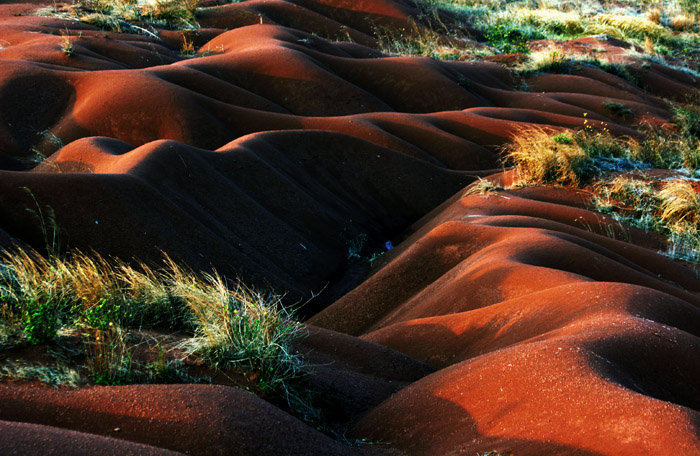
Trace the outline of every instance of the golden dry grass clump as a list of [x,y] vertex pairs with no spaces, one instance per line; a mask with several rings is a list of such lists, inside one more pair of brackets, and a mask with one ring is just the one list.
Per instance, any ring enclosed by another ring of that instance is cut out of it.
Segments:
[[670,19],[670,25],[673,30],[682,31],[691,31],[694,29],[697,22],[695,14],[680,14],[675,16]]
[[609,196],[618,200],[629,206],[636,207],[640,207],[648,204],[648,200],[652,198],[656,201],[656,196],[649,184],[643,180],[624,175],[618,175],[609,184],[605,183]]
[[283,306],[279,295],[255,290],[237,280],[229,282],[217,274],[199,274],[177,264],[166,256],[164,268],[155,269],[141,263],[133,266],[118,260],[104,258],[96,253],[88,254],[74,252],[64,255],[52,253],[45,257],[34,251],[17,250],[0,255],[0,348],[26,344],[51,344],[60,332],[69,332],[83,338],[87,365],[91,376],[99,384],[113,384],[135,381],[130,334],[146,328],[175,329],[190,333],[178,350],[213,365],[255,372],[260,390],[294,399],[298,404],[303,402],[289,385],[289,381],[301,376],[303,361],[300,355],[292,351],[291,344],[304,335],[304,329]]
[[545,29],[545,28],[555,26],[558,31],[565,33],[572,34],[583,33],[585,29],[581,16],[575,12],[568,11],[563,11],[558,8],[541,8],[533,9],[526,7],[515,7],[510,13],[513,18],[515,18],[523,24],[527,24]]
[[[693,118],[680,125],[681,133],[675,132],[651,131],[646,139],[616,138],[605,131],[596,133],[592,126],[578,132],[558,132],[537,127],[520,129],[513,137],[512,142],[503,148],[503,163],[514,167],[514,186],[550,184],[579,187],[590,178],[598,176],[599,180],[593,185],[594,193],[593,203],[598,211],[608,214],[617,220],[648,231],[657,231],[669,237],[668,256],[693,262],[700,262],[700,197],[687,178],[664,183],[660,191],[654,189],[661,184],[657,180],[619,175],[617,166],[622,165],[633,168],[650,165],[667,168],[685,165],[692,170],[698,168],[691,158],[697,156],[697,142],[689,132],[696,124]],[[476,184],[464,194],[485,193],[491,188]]]
[[497,184],[492,182],[489,180],[478,177],[476,181],[468,187],[462,195],[463,198],[468,196],[473,195],[489,196],[493,194],[497,194],[498,191],[504,190],[504,188]]
[[545,183],[553,183],[570,186],[578,186],[580,182],[580,177],[589,160],[588,154],[574,139],[571,134],[564,133],[556,134],[551,130],[535,127],[519,130],[514,136],[512,142],[503,148],[503,158],[505,163],[513,165],[517,180],[519,185],[527,185]]
[[[642,179],[624,175],[619,175],[611,180],[601,179],[595,186],[595,194],[594,203],[597,210],[617,220],[646,231],[656,231],[668,237],[668,245],[665,254],[674,258],[697,263],[700,262],[700,197],[688,180],[678,179],[668,182],[661,182],[657,179],[649,178]],[[661,190],[655,190],[661,184]]]
[[617,32],[612,32],[617,37],[624,38],[626,35],[620,35],[620,31],[624,34],[644,35],[651,36],[657,36],[665,32],[664,28],[653,20],[640,16],[633,16],[613,14],[600,14],[593,17],[593,23],[591,27],[602,26],[601,30],[607,30],[609,33],[611,29],[603,27],[610,26]]
[[691,183],[686,180],[678,179],[670,182],[666,183],[659,193],[659,197],[661,201],[660,208],[660,217],[669,227],[675,227],[677,231],[684,231],[696,233],[700,226],[700,196],[694,189]]
[[661,17],[662,13],[660,9],[656,7],[653,8],[647,11],[647,19],[652,22],[656,24],[660,24],[661,22]]
[[58,4],[37,10],[36,14],[60,17],[65,19],[78,20],[101,28],[120,32],[126,32],[143,34],[158,39],[158,32],[153,26],[171,29],[188,30],[199,28],[196,17],[199,0],[150,0],[146,1],[128,0],[81,0],[72,4]]

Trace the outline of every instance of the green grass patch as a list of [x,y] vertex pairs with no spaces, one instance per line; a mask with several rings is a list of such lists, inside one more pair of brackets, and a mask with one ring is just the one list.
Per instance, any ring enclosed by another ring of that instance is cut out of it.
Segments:
[[37,381],[51,386],[60,387],[77,387],[86,383],[86,380],[79,370],[75,369],[59,364],[53,366],[49,366],[38,364],[34,364],[18,361],[5,361],[0,368],[0,380],[27,381]]
[[700,55],[700,44],[697,21],[697,4],[689,5],[688,0],[631,2],[611,2],[603,1],[581,2],[560,2],[553,0],[530,1],[524,0],[430,0],[430,5],[438,11],[445,10],[456,16],[461,26],[469,26],[482,30],[488,42],[499,52],[527,52],[528,42],[541,39],[565,40],[594,35],[604,35],[623,40],[665,55],[682,58],[694,58]]
[[618,176],[610,181],[602,180],[596,184],[596,196],[593,200],[596,210],[630,226],[663,234],[669,239],[665,254],[673,258],[700,264],[700,196],[693,188],[689,180],[677,179],[670,181],[662,181],[624,176]]
[[[134,0],[80,0],[74,4],[66,5],[56,5],[38,10],[36,14],[43,16],[50,16],[81,21],[103,29],[123,33],[137,33],[157,38],[158,34],[156,27],[177,30],[190,30],[199,28],[196,17],[199,0],[156,0],[140,3]],[[61,49],[70,56],[73,51],[72,43],[67,39],[71,46],[67,48],[65,40]]]
[[502,160],[504,165],[513,167],[518,185],[522,186],[548,184],[578,187],[586,181],[604,172],[611,166],[619,163],[615,161],[625,161],[624,166],[633,166],[636,158],[630,145],[633,141],[628,138],[614,138],[603,125],[602,131],[596,132],[593,128],[572,132],[557,132],[541,128],[525,128],[516,133],[511,142],[503,147]]
[[[516,179],[514,185],[561,185],[577,187],[585,185],[596,179],[593,185],[593,202],[596,210],[621,222],[644,230],[657,232],[667,237],[669,245],[664,253],[674,258],[696,263],[700,263],[700,197],[689,179],[680,177],[670,181],[648,178],[630,177],[620,173],[654,167],[673,170],[691,177],[700,170],[700,110],[697,106],[697,94],[691,93],[687,101],[673,105],[675,123],[655,128],[647,127],[640,138],[614,137],[601,124],[594,127],[584,113],[584,128],[579,131],[556,132],[539,128],[527,128],[516,133],[511,143],[503,148],[504,164],[513,166]],[[626,116],[625,106],[614,102],[607,102],[606,108]]]
[[604,108],[613,115],[624,118],[633,116],[633,111],[629,107],[622,103],[616,102],[611,100],[607,100],[602,103]]
[[[648,231],[658,232],[668,238],[668,247],[663,253],[674,258],[700,264],[700,196],[689,181],[681,178],[670,181],[634,178],[618,174],[622,170],[642,169],[642,160],[676,164],[683,160],[680,156],[672,157],[666,154],[660,156],[650,153],[648,143],[649,139],[641,141],[629,138],[616,138],[607,133],[593,133],[585,131],[556,133],[538,128],[529,128],[518,133],[504,149],[504,163],[513,166],[515,177],[513,186],[556,185],[579,187],[595,179],[593,203],[596,210],[622,223]],[[492,191],[492,185],[475,185],[468,194],[474,193],[487,194]],[[677,148],[672,153],[681,153]]]

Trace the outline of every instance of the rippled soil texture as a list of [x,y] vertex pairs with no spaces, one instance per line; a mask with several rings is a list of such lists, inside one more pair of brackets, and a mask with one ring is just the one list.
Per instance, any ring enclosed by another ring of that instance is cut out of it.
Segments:
[[[417,12],[409,1],[253,0],[201,9],[194,58],[180,56],[181,34],[164,30],[160,39],[104,31],[78,22],[27,15],[40,4],[2,4],[0,12],[0,245],[43,245],[38,209],[53,209],[62,240],[72,247],[128,259],[159,260],[162,251],[196,269],[211,269],[286,293],[293,303],[327,289],[304,309],[312,334],[301,346],[318,366],[310,381],[333,398],[333,408],[349,439],[369,439],[373,444],[353,448],[321,433],[266,402],[233,387],[217,385],[140,385],[63,390],[13,383],[0,385],[0,446],[5,454],[452,454],[496,451],[518,455],[688,455],[700,453],[700,363],[700,284],[694,269],[657,254],[664,241],[631,229],[621,230],[587,210],[587,196],[564,189],[530,189],[462,197],[462,189],[478,177],[498,173],[498,147],[523,125],[581,127],[585,113],[594,126],[605,121],[614,133],[636,135],[633,124],[669,120],[668,106],[656,96],[678,96],[699,85],[691,76],[649,63],[638,69],[645,91],[591,66],[575,74],[534,76],[524,83],[499,63],[442,62],[425,58],[387,56],[376,50],[375,27],[403,28]],[[364,239],[363,255],[378,251],[391,238],[398,247],[377,260],[371,276],[346,295],[365,273],[348,264],[348,248]],[[617,119],[602,105],[607,99],[625,103],[635,114]],[[592,39],[596,47],[619,53],[616,43]],[[73,42],[73,55],[61,51],[62,33]]]

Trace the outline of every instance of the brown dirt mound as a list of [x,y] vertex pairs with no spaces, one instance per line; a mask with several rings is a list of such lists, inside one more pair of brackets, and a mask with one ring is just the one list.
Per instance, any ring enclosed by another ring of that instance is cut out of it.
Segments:
[[299,350],[304,353],[307,361],[312,367],[308,379],[314,390],[325,396],[328,403],[326,408],[327,418],[345,425],[355,420],[409,384],[433,372],[429,366],[390,348],[344,334],[317,327],[309,326],[309,336],[299,343]]
[[473,309],[547,289],[580,281],[615,281],[651,287],[696,304],[700,303],[698,296],[681,288],[678,283],[697,293],[699,286],[694,272],[650,250],[637,247],[621,240],[611,239],[604,234],[634,239],[645,236],[637,230],[620,231],[621,226],[583,209],[530,199],[517,196],[519,192],[510,192],[507,197],[494,196],[487,198],[475,195],[457,201],[415,233],[390,255],[393,261],[373,275],[362,285],[311,320],[314,324],[357,335],[400,321]]
[[[585,324],[588,334],[554,336],[542,341],[525,343],[452,366],[408,387],[371,412],[356,425],[355,433],[389,441],[410,454],[451,454],[498,451],[524,455],[584,454],[588,455],[657,454],[696,454],[700,448],[697,432],[698,413],[685,405],[695,404],[687,385],[697,374],[691,361],[697,352],[697,338],[664,331],[661,325],[639,321],[631,321],[612,317]],[[682,375],[656,375],[666,369],[669,353],[674,353],[673,361],[685,362]],[[607,358],[609,351],[616,351],[624,357],[637,350],[639,357],[630,361],[635,368],[633,373],[627,369],[631,365]],[[615,336],[601,337],[614,323],[619,331]],[[678,357],[679,345],[691,342],[693,349],[683,349],[684,356]],[[655,398],[654,390],[667,392]],[[669,398],[680,398],[680,403],[669,402]]]

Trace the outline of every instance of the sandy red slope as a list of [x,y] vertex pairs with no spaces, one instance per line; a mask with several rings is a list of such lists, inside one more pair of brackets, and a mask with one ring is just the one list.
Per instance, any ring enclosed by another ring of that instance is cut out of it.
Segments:
[[[78,248],[93,248],[105,254],[154,260],[162,249],[199,269],[213,266],[261,284],[261,278],[281,289],[305,296],[338,279],[347,255],[347,243],[365,234],[373,250],[473,179],[499,166],[493,146],[502,143],[523,123],[573,127],[582,125],[584,111],[592,122],[606,121],[612,130],[632,135],[627,125],[642,117],[660,120],[669,117],[663,102],[614,76],[592,68],[582,75],[563,75],[528,82],[538,91],[520,91],[521,82],[496,63],[440,62],[425,58],[389,57],[360,44],[327,41],[317,35],[336,38],[337,27],[356,37],[369,36],[368,22],[385,26],[403,25],[415,12],[407,2],[266,2],[250,1],[211,8],[200,17],[203,28],[194,38],[201,46],[199,57],[186,59],[178,54],[181,37],[175,32],[163,33],[163,40],[101,31],[85,24],[46,17],[16,16],[19,6],[5,5],[0,21],[0,120],[0,165],[7,170],[27,170],[38,157],[60,151],[30,173],[3,173],[2,229],[8,234],[39,247],[37,220],[19,216],[34,202],[17,196],[19,186],[31,189],[41,207],[52,206],[68,243]],[[629,104],[635,115],[628,119],[613,119],[601,103],[619,99]],[[251,171],[234,159],[258,161],[255,180],[271,183],[264,188],[253,187],[243,175]],[[328,162],[312,166],[310,148],[323,149]],[[61,52],[61,33],[70,35],[74,48],[72,56]],[[251,226],[264,228],[269,237],[247,236]],[[246,198],[232,197],[227,191],[247,193]],[[165,139],[174,140],[184,145],[153,142]],[[181,243],[180,230],[193,242]],[[257,20],[239,23],[242,14]],[[216,169],[226,160],[226,172]],[[677,83],[689,84],[683,75]]]
[[[630,242],[642,234],[632,229],[624,230],[605,219],[570,204],[584,199],[571,197],[566,190],[531,189],[482,196],[476,195],[459,198],[419,226],[366,282],[312,319],[312,323],[348,333],[394,348],[441,370],[413,384],[368,413],[353,427],[355,434],[391,442],[409,454],[455,454],[496,450],[518,454],[694,454],[700,450],[697,427],[700,407],[696,393],[697,364],[693,362],[700,348],[700,283],[696,271]],[[652,245],[659,241],[647,239],[639,243]]]
[[173,456],[183,454],[141,444],[136,444],[117,439],[44,426],[19,422],[1,421],[0,426],[0,431],[2,435],[3,454],[17,456],[30,454],[63,455],[69,454],[86,456],[96,454],[115,455],[169,455]]
[[[296,301],[328,287],[305,311],[311,315],[359,281],[363,273],[348,265],[348,249],[365,239],[364,255],[377,251],[420,217],[398,247],[377,261],[385,265],[352,292],[310,320],[319,327],[299,347],[317,368],[308,381],[331,399],[326,413],[353,436],[387,444],[358,449],[339,443],[246,392],[223,386],[145,386],[60,390],[13,384],[0,385],[0,448],[20,454],[59,452],[74,440],[78,452],[217,454],[236,450],[243,454],[336,454],[382,450],[434,455],[499,451],[517,454],[677,455],[698,453],[698,351],[700,287],[696,271],[657,254],[664,240],[611,224],[585,209],[586,196],[564,190],[522,190],[489,197],[461,197],[461,188],[499,168],[497,148],[522,126],[581,127],[585,116],[596,129],[604,122],[614,133],[634,135],[636,122],[664,123],[671,116],[660,96],[678,96],[699,84],[692,76],[651,63],[634,70],[647,92],[597,68],[583,66],[572,74],[534,76],[523,81],[495,62],[449,62],[385,55],[376,50],[375,29],[407,27],[417,12],[410,1],[251,0],[204,9],[199,19],[203,28],[190,36],[200,49],[194,58],[181,57],[179,32],[162,32],[162,39],[106,32],[82,23],[26,15],[36,4],[0,4],[0,246],[18,241],[42,248],[41,220],[34,213],[54,211],[62,240],[70,246],[125,258],[160,259],[161,250],[197,269],[214,268],[257,285],[271,285]],[[620,54],[623,43],[590,38],[584,43]],[[633,115],[617,116],[604,106],[607,100],[626,104]],[[61,52],[62,33],[71,35],[73,55]],[[457,192],[452,202],[434,209]]]
[[[235,388],[211,385],[139,385],[119,387],[100,387],[76,390],[63,390],[29,386],[3,385],[0,389],[0,406],[5,420],[44,424],[151,445],[189,454],[294,454],[301,455],[319,452],[326,454],[350,454],[351,450],[309,427],[250,393]],[[70,438],[70,432],[56,439]]]

